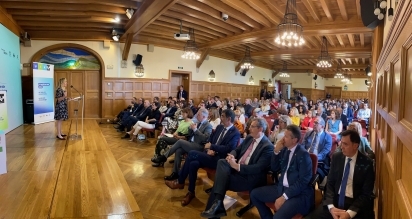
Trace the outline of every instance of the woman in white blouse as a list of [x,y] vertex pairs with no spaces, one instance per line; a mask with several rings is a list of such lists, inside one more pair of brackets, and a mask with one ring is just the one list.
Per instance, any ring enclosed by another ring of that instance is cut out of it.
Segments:
[[243,106],[237,106],[236,109],[240,111],[241,115],[239,117],[239,121],[246,127],[245,111]]
[[209,122],[212,126],[212,129],[215,130],[216,128],[221,122],[219,111],[217,108],[211,108],[209,111]]
[[268,115],[270,110],[270,106],[269,99],[265,101],[264,102],[261,108],[261,109],[263,113],[263,115]]
[[279,125],[277,126],[275,126],[275,130],[273,131],[269,137],[269,140],[275,144],[284,137],[285,131],[287,126],[292,124],[292,121],[289,116],[284,115],[280,115],[282,116],[279,116]]

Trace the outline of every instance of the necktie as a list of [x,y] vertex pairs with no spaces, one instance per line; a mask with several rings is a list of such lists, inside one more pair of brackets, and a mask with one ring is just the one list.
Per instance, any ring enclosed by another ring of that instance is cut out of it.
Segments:
[[288,168],[289,164],[290,160],[289,162],[289,158],[291,151],[289,150],[287,150],[286,154],[284,159],[286,160],[284,161],[288,161],[287,162],[285,167],[284,165],[283,172],[286,172]]
[[315,135],[310,148],[309,153],[314,153],[315,149],[317,145],[318,137],[318,133],[315,132]]
[[220,145],[221,141],[222,141],[225,134],[227,130],[228,129],[224,128],[219,137],[216,144],[219,145]]
[[345,208],[344,207],[345,195],[348,178],[350,169],[350,163],[352,159],[350,158],[348,158],[348,160],[346,164],[345,168],[341,185],[339,197],[338,203],[338,207],[341,209]]
[[248,156],[251,154],[253,147],[253,146],[256,141],[254,138],[252,142],[250,145],[243,156],[241,158],[240,164],[243,164],[244,165]]

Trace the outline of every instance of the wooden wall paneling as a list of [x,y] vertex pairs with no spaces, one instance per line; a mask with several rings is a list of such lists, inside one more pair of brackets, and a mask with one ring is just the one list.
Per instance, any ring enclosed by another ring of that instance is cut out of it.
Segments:
[[404,89],[400,89],[403,91],[403,96],[402,100],[403,106],[402,112],[403,111],[401,118],[403,118],[407,122],[409,127],[412,127],[412,103],[411,99],[412,89],[412,46],[409,46],[406,50],[404,54],[405,54],[405,56],[402,60],[406,62],[403,69],[402,73],[404,85]]
[[391,63],[392,63],[390,70],[391,72],[391,85],[392,95],[390,107],[390,111],[389,111],[396,119],[399,112],[399,108],[400,102],[399,104],[400,96],[400,81],[401,63],[399,59],[399,53],[397,53],[393,59]]
[[95,83],[101,81],[100,75],[100,71],[85,71],[85,93],[84,91],[85,99],[85,118],[99,118],[101,114],[101,108],[96,106],[101,106],[100,98],[101,96],[101,83]]
[[389,93],[390,90],[391,92],[391,80],[390,73],[387,71],[385,71],[385,92],[386,90],[385,97],[386,95],[385,101],[386,99],[385,103],[385,107],[388,112],[390,111],[391,98],[387,98],[389,97],[388,93]]
[[[68,71],[68,86],[69,86],[73,85],[80,93],[84,93],[85,89],[84,90],[85,84],[84,79],[85,75],[85,71]],[[82,103],[78,104],[80,103],[76,101],[69,101],[68,105],[69,117],[74,118],[74,110],[78,108],[79,112],[78,116],[80,117],[81,115]],[[67,88],[68,92],[68,97],[74,98],[80,96],[80,94],[76,91],[73,89],[69,88]]]

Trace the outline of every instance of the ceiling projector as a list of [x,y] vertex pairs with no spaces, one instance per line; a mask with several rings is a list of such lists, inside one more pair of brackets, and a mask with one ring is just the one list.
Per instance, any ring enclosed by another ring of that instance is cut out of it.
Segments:
[[190,35],[187,33],[175,33],[174,36],[175,39],[178,40],[190,40]]

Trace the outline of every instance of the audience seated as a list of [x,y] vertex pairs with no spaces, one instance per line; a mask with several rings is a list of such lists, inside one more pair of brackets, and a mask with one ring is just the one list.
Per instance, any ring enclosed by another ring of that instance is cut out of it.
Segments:
[[222,217],[226,215],[226,211],[223,205],[223,200],[227,190],[238,191],[250,191],[255,188],[266,184],[266,175],[270,165],[270,161],[273,151],[273,146],[263,132],[267,129],[267,122],[262,118],[255,118],[250,127],[250,135],[243,141],[241,145],[227,155],[226,159],[220,159],[217,164],[215,180],[205,211],[201,212],[201,217],[208,218]]
[[216,108],[210,108],[209,111],[209,116],[208,120],[211,125],[212,125],[212,129],[215,130],[218,125],[220,125],[221,121],[219,113],[219,110]]
[[[278,183],[274,185],[265,186],[253,189],[251,193],[251,201],[257,208],[262,219],[282,219],[291,218],[297,214],[306,215],[309,211],[313,202],[314,191],[310,183],[312,176],[312,162],[308,152],[300,145],[298,143],[301,137],[300,128],[295,125],[288,125],[283,138],[279,141],[277,143],[274,150],[274,154],[272,154],[271,170],[275,173],[280,171],[281,175]],[[266,206],[265,202],[275,202],[277,212],[273,215],[272,211]]]
[[342,114],[346,116],[347,118],[348,123],[352,122],[352,121],[354,117],[352,108],[348,107],[348,103],[344,103],[342,109]]
[[172,145],[178,141],[179,139],[186,140],[188,136],[190,124],[193,124],[192,120],[193,114],[190,108],[186,108],[182,110],[182,117],[184,119],[180,122],[178,127],[176,131],[174,132],[172,137],[169,137],[164,134],[166,133],[162,133],[158,140],[156,144],[155,150],[155,154],[151,160],[153,162],[152,166],[157,167],[161,167],[165,164],[162,162],[158,163],[154,160],[158,157],[162,155],[169,149],[167,146]]
[[250,99],[246,99],[245,102],[244,108],[245,114],[244,112],[245,116],[245,117],[250,118],[252,115],[253,111],[253,107],[250,105],[251,101]]
[[131,131],[125,133],[131,135],[131,137],[130,141],[134,141],[142,128],[151,129],[157,128],[156,126],[158,125],[161,115],[160,111],[158,109],[160,105],[161,104],[157,102],[153,102],[151,105],[151,111],[147,118],[146,118],[145,122],[141,121],[136,122]]
[[164,178],[167,180],[174,180],[178,178],[178,172],[180,168],[182,156],[181,158],[182,153],[187,153],[193,150],[203,151],[206,144],[212,131],[212,125],[207,121],[208,115],[208,110],[200,108],[197,114],[197,118],[200,122],[197,124],[194,123],[190,125],[189,132],[189,141],[184,140],[180,139],[163,155],[157,157],[154,161],[156,163],[161,163],[166,161],[169,156],[175,154],[175,158],[174,165],[171,175]]
[[373,192],[375,180],[375,174],[372,160],[362,153],[358,153],[358,148],[361,141],[359,133],[353,130],[347,130],[342,133],[341,144],[342,151],[333,154],[330,173],[327,179],[326,189],[324,197],[323,204],[314,218],[321,219],[349,218],[370,219],[374,219],[373,206]]
[[281,108],[277,110],[276,113],[277,117],[274,121],[272,128],[271,126],[271,131],[274,131],[276,126],[279,125],[278,121],[278,117],[282,115],[288,115],[288,113],[286,109]]
[[297,126],[301,125],[300,124],[300,120],[299,113],[296,107],[292,107],[289,114],[291,118],[292,122],[292,124],[296,125]]
[[312,131],[306,132],[303,142],[303,144],[310,154],[311,153],[318,155],[318,171],[320,182],[322,182],[323,178],[328,175],[330,164],[330,159],[329,155],[332,147],[332,136],[324,131],[325,124],[324,119],[318,116],[314,120],[314,126]]
[[305,116],[303,120],[301,120],[301,124],[300,126],[301,130],[309,130],[309,131],[313,129],[313,112],[312,110],[308,110],[308,112],[307,110]]
[[240,133],[242,137],[244,132],[245,132],[245,128],[243,124],[240,122],[239,118],[241,114],[239,110],[235,110],[234,112],[235,114],[235,118],[234,125],[238,130]]
[[[144,103],[143,107],[134,117],[133,115],[128,117],[125,121],[125,123],[124,124],[122,120],[122,124],[119,127],[120,130],[124,130],[125,127],[128,130],[126,131],[130,131],[135,124],[139,121],[145,121],[148,115],[150,114],[151,110],[151,105],[149,100],[145,100]],[[129,139],[131,135],[127,134],[126,135],[121,138],[124,139]]]
[[186,102],[183,101],[177,102],[175,100],[171,100],[169,105],[170,105],[169,109],[167,110],[172,109],[167,114],[165,113],[164,115],[165,117],[162,123],[163,128],[162,133],[166,132],[173,132],[177,129],[179,122],[182,117],[181,116],[181,110],[184,108],[186,108]]
[[[353,122],[348,126],[348,130],[352,130],[357,131],[360,136],[361,141],[360,142],[358,149],[361,153],[367,156],[371,159],[373,160],[375,159],[375,155],[373,151],[367,138],[363,137],[362,136],[362,128],[360,123],[358,122]],[[335,150],[337,151],[341,151],[341,147],[340,146]]]
[[183,207],[190,203],[195,196],[195,185],[197,178],[197,172],[199,168],[205,168],[216,169],[217,163],[219,159],[224,159],[228,153],[235,149],[240,138],[240,132],[232,125],[235,119],[235,115],[233,111],[229,109],[230,110],[223,110],[221,117],[223,125],[218,125],[215,132],[210,135],[209,142],[205,146],[205,150],[204,152],[193,150],[189,152],[184,164],[180,171],[178,180],[166,180],[165,183],[170,189],[183,189],[185,184],[184,183],[187,177],[189,177],[189,185],[188,192],[181,203]]

